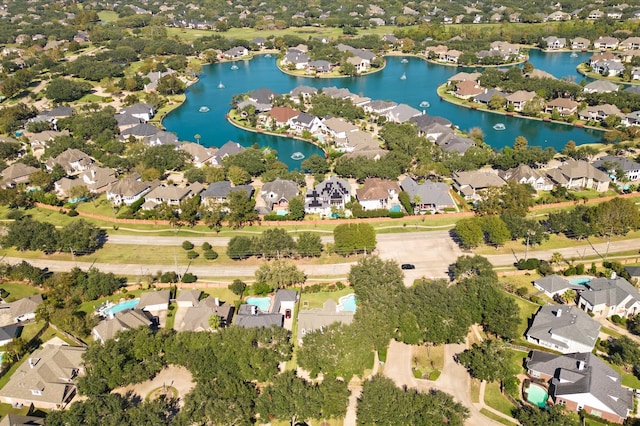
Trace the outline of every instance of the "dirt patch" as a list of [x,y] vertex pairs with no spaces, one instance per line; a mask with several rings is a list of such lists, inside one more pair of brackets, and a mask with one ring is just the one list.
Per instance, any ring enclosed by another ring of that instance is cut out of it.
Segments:
[[113,392],[124,396],[130,393],[138,396],[141,400],[150,399],[159,397],[162,392],[168,392],[169,396],[177,396],[180,407],[183,403],[184,398],[195,386],[191,373],[184,367],[172,365],[165,368],[153,379],[144,382],[115,389]]

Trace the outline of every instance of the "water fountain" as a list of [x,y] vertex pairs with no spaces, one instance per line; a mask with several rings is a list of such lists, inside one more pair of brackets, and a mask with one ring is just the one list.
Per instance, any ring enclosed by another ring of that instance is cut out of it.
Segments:
[[305,156],[303,153],[299,152],[295,152],[291,155],[291,159],[296,160],[301,160],[305,158]]

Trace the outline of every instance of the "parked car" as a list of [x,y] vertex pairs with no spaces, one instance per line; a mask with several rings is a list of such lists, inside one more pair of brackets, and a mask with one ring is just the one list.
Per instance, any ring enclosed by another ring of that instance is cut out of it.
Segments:
[[414,264],[410,264],[406,263],[408,264],[403,264],[401,265],[401,269],[406,270],[410,270],[415,269],[415,265]]

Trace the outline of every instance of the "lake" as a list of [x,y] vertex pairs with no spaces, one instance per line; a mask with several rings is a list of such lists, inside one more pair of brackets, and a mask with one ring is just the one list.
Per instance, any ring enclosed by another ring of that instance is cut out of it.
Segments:
[[[203,67],[200,81],[188,88],[184,104],[166,116],[162,123],[168,131],[175,132],[181,140],[195,141],[195,134],[201,135],[200,143],[206,146],[221,146],[230,139],[247,147],[256,143],[261,147],[269,147],[277,151],[279,158],[291,169],[300,169],[301,161],[313,154],[323,155],[322,150],[312,144],[303,141],[245,131],[229,124],[224,117],[230,108],[233,95],[245,93],[264,87],[279,93],[287,93],[298,85],[306,85],[318,88],[333,86],[348,88],[352,93],[380,100],[389,100],[410,105],[428,114],[446,117],[462,130],[467,131],[475,126],[481,128],[485,136],[485,142],[496,149],[513,145],[516,137],[522,135],[528,140],[530,146],[552,147],[559,151],[571,140],[579,144],[601,142],[603,132],[565,125],[505,116],[465,108],[440,100],[436,92],[437,87],[457,72],[473,70],[429,63],[419,58],[407,57],[408,62],[403,63],[400,57],[386,57],[387,64],[384,70],[367,76],[346,78],[320,79],[290,76],[278,70],[275,56],[256,55],[252,60],[212,64]],[[576,65],[587,60],[592,53],[581,52],[574,58],[567,52],[546,53],[533,48],[530,52],[530,62],[537,68],[548,72],[559,78],[564,78],[578,82],[585,77],[576,72]],[[504,124],[505,130],[494,130],[493,126],[499,123]],[[429,102],[430,108],[419,108],[422,101]]]

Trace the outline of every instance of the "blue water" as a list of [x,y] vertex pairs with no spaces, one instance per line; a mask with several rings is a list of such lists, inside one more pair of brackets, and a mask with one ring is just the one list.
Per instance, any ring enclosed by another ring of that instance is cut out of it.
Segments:
[[575,278],[569,279],[569,281],[571,284],[578,285],[584,285],[588,283],[593,279],[589,277],[581,277],[579,278]]
[[105,316],[109,316],[109,315],[118,313],[127,309],[131,309],[137,306],[139,302],[139,299],[133,299],[122,302],[111,307],[105,310],[103,313]]
[[269,312],[270,307],[271,303],[271,298],[269,297],[250,297],[246,299],[246,303],[252,305],[257,306],[261,311],[265,313]]
[[542,388],[536,385],[531,384],[527,390],[527,401],[534,404],[540,408],[546,407],[548,398],[548,393]]
[[351,294],[344,296],[339,299],[339,304],[337,305],[337,309],[338,311],[342,311],[355,312],[356,310],[356,299],[355,294]]
[[[230,107],[232,96],[265,87],[280,93],[287,93],[296,86],[305,85],[319,88],[331,86],[344,87],[356,94],[379,100],[392,100],[399,103],[406,103],[429,114],[446,117],[462,130],[467,131],[475,127],[481,128],[485,136],[485,142],[495,148],[513,145],[516,137],[522,135],[528,140],[530,146],[551,146],[560,151],[570,139],[579,144],[601,142],[603,132],[565,125],[505,116],[465,108],[440,100],[436,92],[437,87],[453,75],[461,71],[471,72],[475,69],[451,67],[429,63],[419,58],[409,58],[409,63],[401,63],[401,57],[386,57],[387,64],[384,70],[367,76],[347,78],[319,79],[291,76],[280,72],[276,66],[276,58],[258,55],[249,61],[238,61],[239,69],[230,72],[228,63],[205,65],[199,82],[188,88],[184,104],[166,116],[163,123],[167,130],[176,133],[181,140],[195,140],[194,134],[202,135],[200,141],[205,146],[221,146],[229,140],[237,141],[244,146],[250,146],[256,143],[262,147],[268,146],[277,151],[279,159],[291,169],[299,169],[302,160],[291,159],[293,153],[300,152],[307,158],[314,153],[322,155],[322,151],[314,145],[298,140],[249,132],[235,127],[226,121],[225,116]],[[580,53],[573,59],[569,53],[545,53],[532,48],[529,61],[537,68],[548,72],[559,78],[564,78],[578,82],[584,78],[576,72],[576,66],[587,59],[592,53]],[[492,129],[496,123],[504,123],[507,129],[499,131]],[[211,109],[206,115],[197,111],[204,105]],[[428,110],[419,106],[424,100],[430,104]],[[220,82],[224,83],[225,89],[217,89]],[[406,80],[399,79],[405,73]]]
[[394,213],[401,212],[401,206],[397,205],[395,205],[390,208],[389,209],[390,212],[396,212]]

